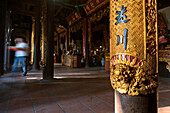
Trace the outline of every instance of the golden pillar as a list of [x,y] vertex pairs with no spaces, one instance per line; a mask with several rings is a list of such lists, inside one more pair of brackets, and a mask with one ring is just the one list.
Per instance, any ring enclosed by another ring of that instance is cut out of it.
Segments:
[[157,82],[158,74],[158,47],[157,24],[157,4],[156,0],[110,0],[110,43],[111,69],[110,78],[112,87],[115,89],[115,113],[125,113],[125,111],[131,113],[132,111],[135,113],[149,113],[146,111],[150,110],[150,112],[155,113],[157,112],[157,100],[156,100],[158,81]]
[[30,64],[33,64],[34,60],[34,40],[35,36],[34,38],[35,34],[35,18],[32,18],[32,27],[31,40],[31,57]]

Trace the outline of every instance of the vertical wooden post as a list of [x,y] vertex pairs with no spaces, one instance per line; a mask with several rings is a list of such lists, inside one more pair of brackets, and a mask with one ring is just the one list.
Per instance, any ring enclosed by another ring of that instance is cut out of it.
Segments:
[[[10,18],[10,14],[7,16],[9,16],[9,21],[8,25],[9,23],[9,28],[8,41],[7,45],[10,46],[11,45],[11,41],[12,29],[12,19]],[[9,49],[8,51],[7,55],[8,53],[7,60],[7,68],[9,71],[11,64],[11,60],[10,59],[11,53]],[[10,11],[8,12],[10,13]]]
[[87,35],[87,20],[86,17],[83,21],[83,55],[85,60],[86,56],[86,53],[87,49],[86,45],[88,36]]
[[4,71],[7,71],[9,68],[9,58],[10,52],[7,47],[9,46],[9,39],[11,32],[11,24],[10,15],[10,11],[6,11],[5,17],[6,15],[5,20],[5,32],[6,36],[5,34],[4,47]]
[[40,55],[39,56],[40,52],[40,30],[41,32],[40,25],[40,2],[41,1],[37,0],[36,4],[36,8],[35,23],[35,30],[34,45],[34,58],[33,69],[39,70],[37,69],[41,68],[39,67]]
[[122,0],[124,1],[116,0],[110,0],[110,42],[111,69],[110,78],[112,87],[115,89],[115,113],[157,113],[157,101],[158,73],[157,69],[158,65],[157,60],[158,56],[157,55],[158,49],[157,38],[158,40],[157,31],[157,0]]
[[46,65],[43,69],[43,79],[53,79],[54,73],[54,55],[53,57],[54,51],[54,20],[55,4],[55,0],[47,0],[47,48]]
[[65,48],[67,51],[68,47],[68,29],[66,29],[65,34]]
[[1,53],[0,58],[0,74],[1,76],[4,72],[3,73],[4,69],[4,46],[5,32],[5,21],[6,7],[6,1],[2,0],[1,2],[0,0],[0,49]]
[[70,48],[71,42],[70,40],[72,39],[70,39],[71,37],[71,28],[68,28],[68,45]]
[[[90,67],[89,66],[89,50],[88,37],[88,24],[87,19],[86,17],[83,21],[83,54],[86,64],[86,68]],[[90,25],[90,27],[91,27],[91,26]]]
[[57,50],[59,53],[59,48],[61,48],[59,44],[59,34],[57,32]]

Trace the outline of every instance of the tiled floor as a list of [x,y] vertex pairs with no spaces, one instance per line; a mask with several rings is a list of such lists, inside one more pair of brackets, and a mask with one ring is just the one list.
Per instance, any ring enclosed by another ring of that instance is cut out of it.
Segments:
[[[60,66],[56,66],[55,71],[55,76],[56,80],[50,81],[46,81],[40,80],[42,75],[40,71],[30,71],[26,77],[24,77],[20,74],[6,74],[0,77],[0,113],[114,113],[113,92],[112,88],[110,85],[109,77],[109,73],[105,72],[104,68],[98,67],[94,68],[72,68]],[[170,79],[164,78],[160,78],[159,93],[159,113],[170,113]]]

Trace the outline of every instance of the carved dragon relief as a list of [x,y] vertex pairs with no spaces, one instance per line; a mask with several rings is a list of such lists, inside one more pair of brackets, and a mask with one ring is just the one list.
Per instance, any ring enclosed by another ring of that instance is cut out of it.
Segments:
[[111,62],[111,66],[112,72],[110,77],[112,86],[114,89],[123,94],[136,95],[142,94],[145,95],[149,94],[154,93],[157,88],[157,75],[151,75],[147,74],[145,70],[144,69],[143,61],[133,56],[129,55],[124,55],[120,54],[112,57]]

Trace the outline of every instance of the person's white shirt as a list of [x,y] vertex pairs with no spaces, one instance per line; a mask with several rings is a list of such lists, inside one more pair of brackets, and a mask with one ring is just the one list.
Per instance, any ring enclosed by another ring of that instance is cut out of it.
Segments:
[[15,45],[17,46],[15,47],[19,48],[28,49],[25,51],[19,50],[15,52],[15,56],[17,57],[28,56],[28,51],[29,45],[28,47],[27,43],[22,42]]

